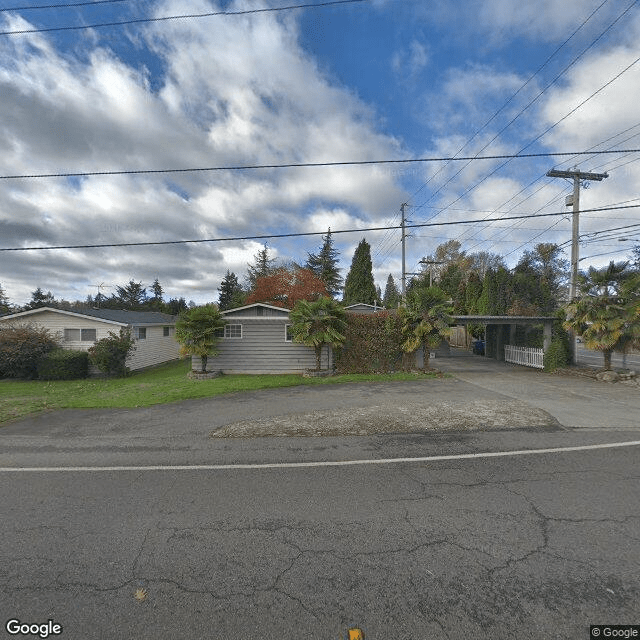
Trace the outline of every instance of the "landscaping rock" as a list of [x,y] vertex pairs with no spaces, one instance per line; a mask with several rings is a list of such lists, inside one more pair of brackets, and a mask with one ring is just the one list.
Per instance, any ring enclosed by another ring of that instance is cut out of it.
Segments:
[[596,374],[596,379],[600,381],[613,383],[620,380],[619,374],[613,371],[603,371]]
[[218,377],[222,375],[222,371],[206,371],[208,372],[195,371],[191,370],[187,375],[188,379],[199,380],[203,380],[212,379]]

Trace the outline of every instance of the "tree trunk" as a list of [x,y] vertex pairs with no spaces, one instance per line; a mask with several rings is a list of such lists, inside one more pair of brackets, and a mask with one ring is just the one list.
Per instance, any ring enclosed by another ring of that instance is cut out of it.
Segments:
[[425,371],[429,369],[430,350],[426,347],[423,347],[423,367]]
[[316,365],[316,370],[319,371],[321,370],[321,359],[322,345],[315,347]]
[[611,361],[612,351],[610,350],[606,350],[603,352],[604,356],[604,369],[608,371],[611,370]]
[[205,355],[206,356],[201,356],[201,372],[204,373],[206,372],[206,368],[207,362],[208,357]]

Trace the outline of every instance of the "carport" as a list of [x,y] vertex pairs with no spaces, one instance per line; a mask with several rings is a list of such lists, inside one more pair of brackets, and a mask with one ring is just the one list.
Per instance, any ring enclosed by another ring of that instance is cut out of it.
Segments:
[[552,327],[555,318],[546,316],[500,316],[478,315],[453,316],[457,325],[482,324],[485,328],[485,356],[501,361],[505,361],[505,346],[510,345],[515,346],[516,330],[517,326],[526,326],[543,325],[543,353],[546,353],[551,343]]

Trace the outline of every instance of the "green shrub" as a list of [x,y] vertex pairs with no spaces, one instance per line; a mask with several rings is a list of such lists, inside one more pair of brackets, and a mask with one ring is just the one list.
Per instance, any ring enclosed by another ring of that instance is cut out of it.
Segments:
[[559,368],[566,367],[570,360],[570,354],[562,338],[557,336],[552,339],[551,344],[544,356],[544,370],[548,372],[552,372]]
[[39,360],[49,352],[59,346],[56,337],[46,329],[35,325],[27,324],[13,324],[0,327],[0,377],[20,378],[33,379],[37,377],[37,367]]
[[121,376],[126,376],[128,372],[126,365],[126,361],[128,357],[135,349],[135,342],[128,329],[120,329],[119,335],[109,331],[108,337],[97,341],[88,351],[89,355],[90,361],[97,366],[99,370],[108,375]]
[[403,366],[402,338],[401,327],[402,322],[396,313],[388,312],[379,312],[372,315],[361,315],[348,313],[346,318],[347,326],[343,332],[345,339],[343,347],[337,351],[336,368],[339,373],[362,373],[387,372],[400,370]]
[[76,351],[64,349],[55,349],[44,356],[38,363],[37,371],[39,379],[46,380],[65,380],[82,378],[86,378],[88,374],[88,353],[84,351]]

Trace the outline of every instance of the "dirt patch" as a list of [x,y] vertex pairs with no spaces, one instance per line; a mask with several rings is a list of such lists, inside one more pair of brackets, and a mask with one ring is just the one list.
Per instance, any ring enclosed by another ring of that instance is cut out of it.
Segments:
[[532,427],[555,429],[560,426],[555,418],[543,410],[531,407],[524,403],[486,400],[469,402],[462,406],[458,403],[443,402],[406,404],[402,406],[373,406],[298,414],[291,414],[270,418],[231,423],[212,432],[210,437],[219,438],[281,436],[340,436],[369,435],[389,433],[417,433],[433,431],[467,431]]

